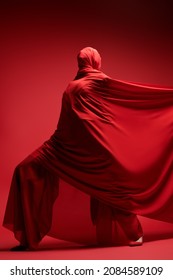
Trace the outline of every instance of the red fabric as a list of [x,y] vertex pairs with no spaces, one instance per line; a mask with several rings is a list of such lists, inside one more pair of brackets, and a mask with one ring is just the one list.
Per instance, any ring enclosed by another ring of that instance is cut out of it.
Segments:
[[[73,227],[71,227],[71,233],[65,229],[59,229],[63,222],[60,217],[62,215],[66,221],[79,224],[80,211],[85,218],[85,212],[89,213],[89,201],[91,196],[118,211],[129,212],[164,221],[173,222],[173,174],[172,170],[173,148],[172,140],[173,134],[173,89],[153,87],[129,83],[112,79],[100,71],[101,59],[96,50],[90,48],[86,48],[79,53],[78,58],[79,71],[74,81],[69,84],[63,96],[61,114],[56,131],[47,141],[17,167],[12,183],[4,220],[4,225],[14,231],[17,239],[22,241],[21,235],[25,240],[27,230],[30,237],[35,236],[30,242],[34,244],[40,241],[43,236],[49,231],[51,226],[52,206],[58,195],[58,177],[74,187],[67,186],[62,191],[62,201],[66,200],[66,204],[61,204],[59,194],[53,214],[52,234],[60,238],[78,241],[82,237],[76,232],[72,238]],[[91,223],[87,215],[86,224],[91,228]],[[31,209],[36,213],[31,217]],[[60,227],[56,230],[55,222]],[[37,223],[37,230],[33,234],[35,228]],[[64,216],[65,211],[69,213]]]

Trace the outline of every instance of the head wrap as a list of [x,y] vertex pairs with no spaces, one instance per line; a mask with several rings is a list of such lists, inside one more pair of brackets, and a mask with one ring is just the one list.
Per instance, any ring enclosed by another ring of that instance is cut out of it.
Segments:
[[92,68],[98,70],[100,70],[101,66],[101,57],[97,50],[91,47],[85,47],[87,48],[83,48],[79,53],[77,57],[79,70],[81,70],[85,68]]

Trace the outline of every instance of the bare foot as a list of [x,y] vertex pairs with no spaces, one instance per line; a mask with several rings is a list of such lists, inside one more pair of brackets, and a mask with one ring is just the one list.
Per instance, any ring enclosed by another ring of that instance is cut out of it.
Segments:
[[143,236],[141,237],[137,240],[135,241],[131,241],[129,242],[129,246],[141,246],[143,243]]

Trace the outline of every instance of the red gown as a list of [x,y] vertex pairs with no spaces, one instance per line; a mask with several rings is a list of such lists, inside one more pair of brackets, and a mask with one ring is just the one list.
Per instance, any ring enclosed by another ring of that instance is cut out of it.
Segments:
[[[93,233],[91,218],[94,222],[94,207],[90,210],[90,199],[101,202],[112,209],[126,213],[131,213],[173,223],[173,89],[152,87],[118,81],[110,78],[100,71],[87,66],[79,72],[75,80],[70,83],[63,95],[61,113],[57,128],[52,136],[41,146],[16,167],[13,177],[5,214],[3,225],[14,232],[16,238],[22,243],[28,243],[30,247],[36,247],[42,238],[48,233],[63,239],[83,242],[87,240],[87,233],[81,228],[87,225],[88,231],[88,241]],[[59,178],[68,183],[63,187],[64,182],[59,189]],[[56,207],[52,207],[56,199]]]

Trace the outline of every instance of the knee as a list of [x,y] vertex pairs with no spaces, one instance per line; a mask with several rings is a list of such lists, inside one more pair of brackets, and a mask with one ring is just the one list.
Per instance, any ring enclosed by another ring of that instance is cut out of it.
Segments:
[[21,170],[27,169],[31,164],[31,162],[34,160],[29,156],[17,164],[17,166],[15,168],[15,172],[17,172]]

